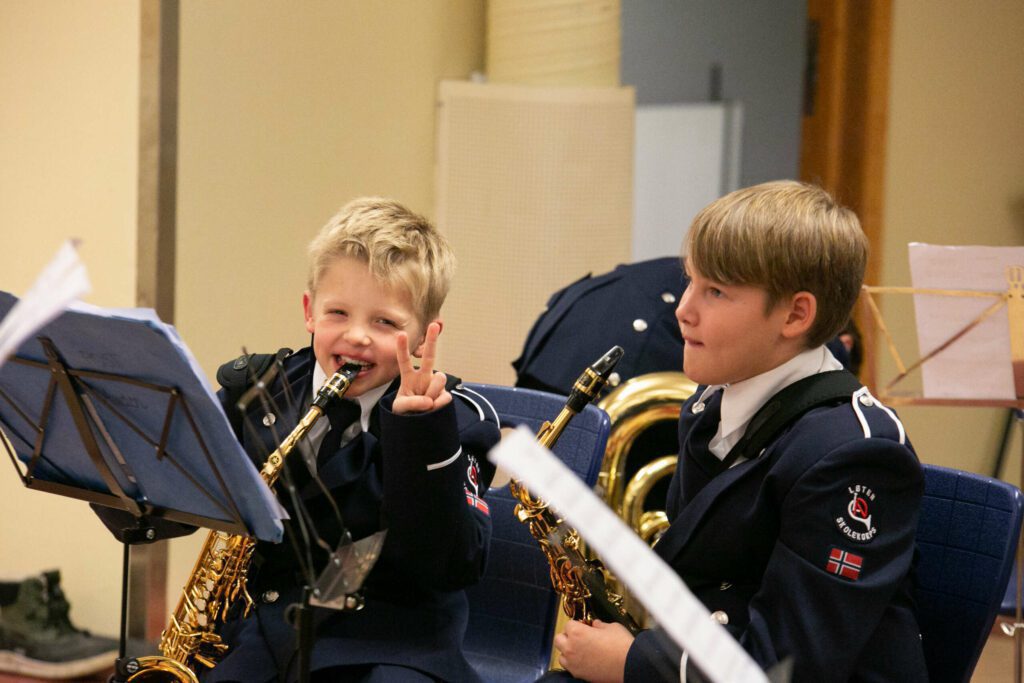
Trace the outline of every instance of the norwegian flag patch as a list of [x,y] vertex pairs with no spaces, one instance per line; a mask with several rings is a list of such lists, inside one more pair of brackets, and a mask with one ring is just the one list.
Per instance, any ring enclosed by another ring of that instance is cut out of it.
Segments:
[[828,572],[850,581],[858,581],[863,565],[863,557],[836,547],[831,547],[826,565],[826,569]]
[[489,516],[489,505],[481,498],[467,490],[465,491],[467,503],[470,507],[473,507],[485,514]]

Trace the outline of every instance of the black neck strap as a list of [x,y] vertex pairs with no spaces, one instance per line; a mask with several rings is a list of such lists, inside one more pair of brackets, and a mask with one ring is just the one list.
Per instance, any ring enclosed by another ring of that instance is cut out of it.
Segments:
[[812,375],[787,386],[769,399],[753,416],[744,435],[722,461],[724,468],[729,468],[738,458],[750,459],[758,457],[763,449],[784,429],[805,413],[816,407],[848,401],[862,385],[853,374],[845,370],[835,370]]

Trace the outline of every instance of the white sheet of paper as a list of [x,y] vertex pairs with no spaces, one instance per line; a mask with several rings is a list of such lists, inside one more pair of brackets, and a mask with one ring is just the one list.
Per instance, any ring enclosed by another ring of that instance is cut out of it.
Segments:
[[52,261],[46,265],[28,291],[0,322],[0,366],[4,363],[30,336],[54,319],[74,301],[89,292],[91,288],[85,267],[77,255],[77,240],[68,240],[59,249]]
[[548,502],[586,541],[679,646],[683,648],[711,681],[735,683],[768,681],[766,675],[726,630],[711,619],[708,611],[685,585],[675,572],[630,529],[577,477],[549,451],[538,443],[534,435],[526,427],[521,427],[501,441],[489,454],[489,458],[526,485],[531,492]]
[[[922,366],[923,395],[928,398],[979,399],[1016,399],[1011,362],[1009,328],[1005,306]],[[1007,291],[1006,267],[1013,265],[1024,265],[1024,247],[950,246],[910,243],[909,248],[912,287],[978,291]],[[949,339],[995,302],[995,298],[966,298],[936,295],[914,295],[915,313],[920,355],[924,356]]]

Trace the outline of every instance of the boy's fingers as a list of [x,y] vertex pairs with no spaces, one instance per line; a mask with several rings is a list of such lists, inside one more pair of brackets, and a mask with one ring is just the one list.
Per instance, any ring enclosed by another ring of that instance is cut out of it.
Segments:
[[447,376],[443,373],[438,372],[431,375],[430,381],[426,391],[426,395],[434,399],[438,398],[441,395],[445,388]]
[[411,356],[409,352],[409,345],[407,333],[401,332],[396,335],[396,357],[403,380],[414,371]]
[[433,322],[428,325],[425,336],[424,349],[422,357],[421,368],[429,372],[433,371],[433,366],[436,355],[436,344],[440,329],[439,325]]

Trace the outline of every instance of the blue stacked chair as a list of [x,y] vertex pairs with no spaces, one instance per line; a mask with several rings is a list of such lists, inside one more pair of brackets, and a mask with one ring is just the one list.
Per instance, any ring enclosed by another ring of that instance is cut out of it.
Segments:
[[1022,495],[1017,488],[1003,481],[962,471],[924,464],[925,490],[916,538],[919,553],[917,596],[918,614],[930,680],[934,683],[969,681],[986,642],[1001,604],[1014,561],[1022,522]]
[[[549,578],[549,564],[525,525],[516,520],[513,511],[516,503],[507,485],[486,493],[493,525],[493,534],[486,571],[480,583],[468,590],[470,613],[465,646],[468,659],[483,679],[489,683],[509,683],[532,682],[548,669],[559,600]],[[605,412],[591,405],[573,418],[554,447],[554,453],[590,487],[596,483],[610,428],[609,418]],[[493,385],[464,383],[464,389],[478,393],[493,405],[504,426],[526,425],[535,433],[544,421],[553,419],[564,406],[565,397],[540,391]]]

